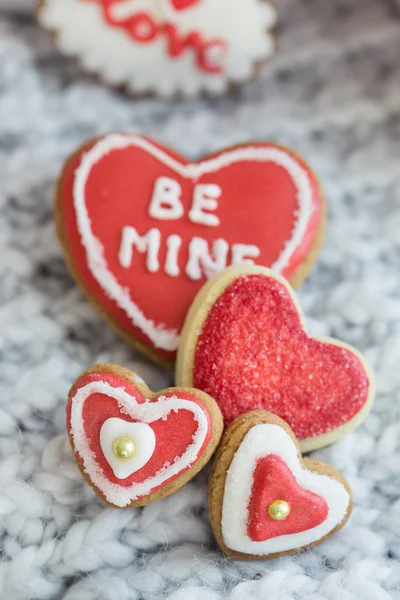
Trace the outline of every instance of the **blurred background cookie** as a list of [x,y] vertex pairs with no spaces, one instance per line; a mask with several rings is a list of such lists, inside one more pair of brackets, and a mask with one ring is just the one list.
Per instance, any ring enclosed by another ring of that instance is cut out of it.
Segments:
[[162,96],[194,96],[200,93],[221,94],[233,84],[241,83],[255,76],[259,64],[273,53],[274,44],[271,32],[276,16],[272,4],[265,0],[163,0],[39,0],[38,21],[53,34],[57,45],[61,52],[77,58],[84,69],[100,76],[105,83],[115,86],[124,86],[134,94],[150,93]]

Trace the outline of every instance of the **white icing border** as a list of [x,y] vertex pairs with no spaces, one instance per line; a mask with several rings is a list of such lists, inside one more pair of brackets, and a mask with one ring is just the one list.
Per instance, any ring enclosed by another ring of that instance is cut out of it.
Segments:
[[[232,550],[252,555],[265,555],[283,552],[303,547],[318,541],[335,529],[345,519],[350,502],[350,496],[344,485],[335,478],[304,469],[300,462],[296,445],[286,431],[277,424],[257,424],[249,430],[235,454],[227,473],[222,508],[222,533],[224,544]],[[248,507],[251,495],[256,460],[271,454],[279,456],[288,465],[300,486],[317,494],[324,498],[329,508],[328,516],[325,521],[312,529],[294,534],[283,535],[260,542],[251,540],[247,535]]]
[[245,146],[226,151],[216,157],[196,163],[183,164],[176,160],[147,140],[137,135],[110,134],[102,138],[88,151],[82,155],[81,163],[76,171],[73,189],[73,199],[77,220],[77,225],[81,240],[86,252],[88,267],[94,278],[106,294],[115,301],[118,307],[124,311],[134,326],[140,329],[150,340],[155,347],[168,351],[175,351],[179,344],[179,332],[175,329],[167,329],[164,324],[155,322],[147,317],[131,298],[127,289],[120,284],[109,269],[104,254],[104,248],[99,239],[94,235],[85,201],[85,187],[92,169],[98,161],[111,152],[133,146],[141,149],[184,178],[195,180],[207,173],[214,172],[233,163],[242,161],[273,162],[286,170],[291,178],[297,190],[298,209],[292,236],[287,242],[279,258],[272,266],[273,270],[280,272],[287,266],[292,256],[302,242],[309,222],[314,210],[312,188],[309,175],[296,159],[284,150],[276,147]]
[[[168,397],[162,396],[158,397],[156,402],[147,400],[143,404],[138,404],[133,396],[127,393],[123,387],[115,388],[105,381],[94,381],[78,389],[71,399],[70,431],[76,452],[80,455],[86,472],[94,486],[100,490],[108,502],[119,507],[124,507],[139,498],[150,494],[152,490],[190,466],[196,461],[209,429],[207,417],[203,409],[196,403],[176,396]],[[83,408],[86,400],[94,393],[103,394],[117,401],[122,413],[126,414],[133,419],[148,423],[161,419],[166,419],[171,411],[186,410],[191,412],[199,425],[192,442],[181,456],[175,458],[173,464],[166,464],[153,476],[142,482],[126,487],[110,482],[103,472],[85,434],[83,418]]]

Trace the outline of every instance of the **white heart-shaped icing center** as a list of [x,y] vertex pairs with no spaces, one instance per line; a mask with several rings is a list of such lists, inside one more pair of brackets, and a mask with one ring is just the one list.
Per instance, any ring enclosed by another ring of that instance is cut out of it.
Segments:
[[[104,455],[111,467],[115,476],[119,479],[124,479],[140,469],[149,461],[155,449],[156,441],[155,435],[153,430],[148,424],[142,423],[132,423],[119,418],[110,418],[103,423],[100,432],[100,444]],[[135,450],[134,455],[128,459],[122,459],[117,457],[113,448],[117,439],[125,436],[131,439],[133,442]]]

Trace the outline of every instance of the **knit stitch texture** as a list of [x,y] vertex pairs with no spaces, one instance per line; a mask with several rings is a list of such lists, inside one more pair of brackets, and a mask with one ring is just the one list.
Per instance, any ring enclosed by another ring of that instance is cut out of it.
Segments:
[[[262,69],[261,78],[221,99],[178,102],[149,99],[136,101],[104,87],[55,50],[48,34],[38,29],[28,0],[0,0],[0,383],[0,534],[1,538],[0,597],[9,600],[223,600],[387,600],[400,597],[400,107],[400,2],[393,0],[279,0],[278,55]],[[206,507],[207,469],[174,496],[141,509],[112,510],[103,503],[85,483],[75,463],[65,430],[65,399],[70,384],[83,369],[98,361],[116,362],[137,370],[154,390],[172,384],[172,377],[139,356],[111,331],[95,313],[67,273],[55,235],[52,216],[54,185],[64,158],[88,137],[111,130],[127,130],[147,134],[193,158],[231,144],[253,140],[272,140],[292,147],[309,161],[321,179],[329,207],[327,238],[320,260],[299,293],[311,332],[341,338],[364,352],[376,370],[379,393],[371,416],[359,430],[314,456],[329,461],[347,477],[354,491],[355,509],[351,521],[338,535],[316,548],[293,557],[264,562],[229,561],[218,552],[211,534]]]

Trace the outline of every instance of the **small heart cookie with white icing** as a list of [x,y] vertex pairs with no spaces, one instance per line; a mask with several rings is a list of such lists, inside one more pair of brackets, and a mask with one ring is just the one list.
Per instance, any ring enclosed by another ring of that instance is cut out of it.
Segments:
[[291,429],[284,421],[265,411],[253,411],[237,418],[226,430],[216,454],[209,486],[209,509],[212,528],[218,544],[224,553],[234,558],[249,559],[266,559],[297,552],[301,549],[319,544],[343,527],[352,512],[351,491],[345,479],[331,465],[301,456],[298,443]]
[[260,63],[271,56],[275,47],[271,32],[276,20],[275,10],[269,0],[162,0],[39,0],[38,18],[42,26],[53,33],[59,49],[66,54],[77,58],[85,69],[100,76],[108,85],[123,86],[135,94],[151,93],[166,97],[177,95],[189,97],[204,93],[217,95],[226,91],[232,83],[241,83],[255,76]]
[[67,428],[78,465],[84,476],[97,493],[109,504],[116,507],[141,506],[172,494],[198,473],[211,457],[222,435],[222,418],[217,405],[207,394],[194,389],[170,388],[154,394],[135,373],[116,365],[96,365],[83,373],[71,387],[67,407]]

